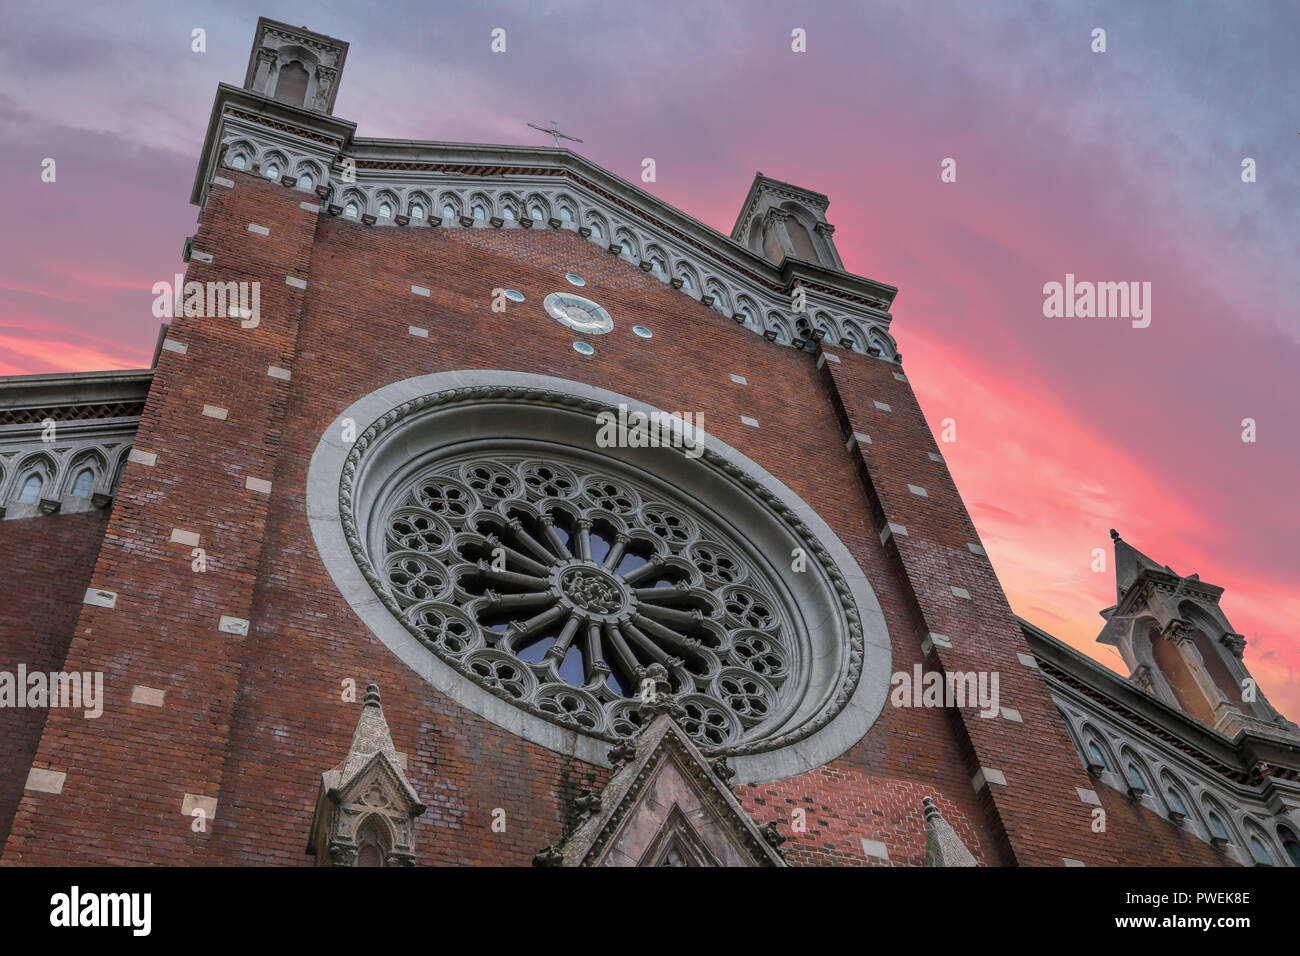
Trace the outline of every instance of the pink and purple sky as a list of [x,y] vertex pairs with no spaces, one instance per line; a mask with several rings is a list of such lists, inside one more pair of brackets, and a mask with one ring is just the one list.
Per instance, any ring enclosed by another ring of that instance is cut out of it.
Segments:
[[[704,222],[728,233],[755,170],[829,194],[837,244],[848,270],[899,286],[892,330],[931,426],[954,418],[958,441],[942,447],[1015,611],[1117,670],[1123,662],[1094,640],[1114,593],[1109,527],[1158,561],[1226,588],[1224,612],[1249,642],[1245,659],[1275,706],[1300,719],[1300,136],[1300,8],[1293,2],[940,3],[918,0],[823,4],[665,0],[651,4],[535,2],[473,4],[288,2],[74,4],[24,1],[7,4],[0,43],[0,375],[148,366],[156,337],[150,286],[184,269],[179,254],[198,213],[187,201],[216,83],[241,84],[258,15],[304,25],[352,44],[334,110],[373,137],[546,145],[525,123],[557,120],[595,163],[638,183],[642,157],[655,157],[659,180],[646,188]],[[1042,286],[1069,273],[1086,280],[1151,282],[1152,324],[1139,330],[1123,319],[1045,319]],[[957,159],[957,183],[940,182],[940,160]],[[494,27],[507,29],[507,53],[489,52]],[[43,158],[57,160],[57,183],[40,182]],[[790,52],[793,28],[807,31],[807,53]],[[1093,28],[1107,30],[1107,53],[1091,52]],[[1242,183],[1243,158],[1256,160],[1258,182]],[[1242,419],[1257,421],[1257,442],[1242,442]],[[191,52],[193,29],[206,30],[207,52]],[[1105,549],[1107,571],[1093,572],[1093,548]]]

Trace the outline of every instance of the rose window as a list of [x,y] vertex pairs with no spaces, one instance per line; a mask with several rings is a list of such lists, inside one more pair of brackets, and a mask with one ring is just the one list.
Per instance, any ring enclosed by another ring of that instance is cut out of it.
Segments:
[[781,717],[788,702],[792,624],[769,574],[729,532],[687,506],[626,477],[574,461],[505,456],[488,459],[472,456],[438,463],[410,477],[393,492],[381,513],[382,543],[374,560],[385,596],[395,604],[406,627],[431,651],[493,692],[556,721],[611,740],[634,734],[642,719],[635,705],[647,666],[663,664],[683,709],[682,725],[706,748],[726,748]]
[[[674,717],[705,751],[729,756],[741,780],[771,779],[807,770],[841,754],[865,733],[884,705],[890,670],[890,642],[876,598],[852,556],[811,507],[758,465],[712,437],[689,453],[678,447],[607,447],[601,422],[635,400],[546,376],[479,370],[437,373],[389,385],[354,402],[323,434],[309,468],[307,515],[321,560],[353,613],[384,647],[444,696],[508,732],[575,758],[601,764],[613,744],[637,734],[646,719],[640,697],[649,669],[662,667],[679,706]],[[339,442],[340,426],[361,424],[354,440]]]

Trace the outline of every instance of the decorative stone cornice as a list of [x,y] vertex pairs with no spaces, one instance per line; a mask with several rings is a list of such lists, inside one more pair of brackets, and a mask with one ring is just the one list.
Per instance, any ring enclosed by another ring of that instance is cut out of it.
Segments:
[[[295,108],[253,91],[220,84],[190,200],[201,205],[224,157],[223,148],[237,142],[248,144],[248,170],[267,167],[271,155],[295,177],[309,167],[321,185],[358,202],[358,220],[373,214],[381,200],[395,206],[393,216],[376,221],[374,228],[457,227],[462,218],[436,215],[443,195],[456,195],[462,203],[475,192],[497,206],[510,194],[522,196],[540,189],[549,198],[566,191],[575,197],[582,213],[559,227],[591,231],[590,214],[605,220],[604,235],[591,238],[603,246],[620,233],[628,235],[641,260],[647,246],[661,248],[668,268],[663,281],[679,279],[683,270],[696,277],[680,291],[731,317],[746,297],[754,307],[757,334],[781,324],[786,334],[775,337],[783,345],[798,346],[788,300],[796,280],[810,293],[809,309],[820,324],[831,326],[834,342],[859,342],[851,347],[864,352],[873,341],[885,360],[896,361],[897,347],[888,331],[896,288],[842,271],[837,260],[821,266],[788,257],[778,266],[753,249],[706,226],[668,204],[567,149],[425,142],[357,137],[354,125],[316,110]],[[790,197],[809,209],[822,210],[827,201],[822,195],[765,179],[762,193],[769,198]],[[528,216],[508,220],[496,209],[485,221],[501,220],[505,229],[533,226]],[[339,76],[318,67],[317,84],[332,96]],[[345,156],[355,163],[356,182],[343,182],[338,161]],[[410,204],[418,200],[425,208],[423,217],[409,217]],[[828,244],[831,231],[816,222],[817,230]]]

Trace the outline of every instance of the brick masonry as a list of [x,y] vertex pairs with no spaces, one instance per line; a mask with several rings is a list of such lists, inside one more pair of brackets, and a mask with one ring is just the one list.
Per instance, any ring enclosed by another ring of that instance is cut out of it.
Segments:
[[[21,662],[29,673],[63,670],[64,660],[109,515],[100,510],[0,521],[0,581],[4,582],[4,598],[0,602],[0,669],[15,674]],[[0,847],[4,844],[45,724],[48,710],[0,707]]]
[[[1213,850],[1107,792],[1108,831],[1095,835],[1074,788],[1090,786],[1039,674],[1015,659],[1026,647],[991,567],[968,547],[977,533],[946,471],[927,456],[936,446],[909,386],[889,363],[840,350],[838,363],[769,343],[567,230],[380,228],[312,212],[297,191],[228,169],[234,188],[212,190],[195,245],[215,254],[212,263],[190,263],[192,281],[261,281],[261,322],[246,330],[236,318],[176,318],[168,334],[187,350],[164,350],[136,441],[157,463],[128,465],[90,584],[119,594],[115,609],[80,606],[67,666],[105,672],[106,713],[96,722],[51,712],[33,764],[67,773],[62,794],[24,793],[0,862],[6,864],[116,862],[310,865],[305,849],[320,775],[346,755],[361,704],[342,700],[344,681],[379,683],[393,739],[428,810],[416,826],[420,864],[523,864],[562,833],[579,789],[604,783],[606,771],[518,739],[429,688],[366,631],[339,596],[316,554],[306,519],[305,480],[309,458],[327,425],[350,403],[393,380],[456,368],[516,370],[579,380],[669,409],[702,412],[706,430],[761,464],[818,510],[859,562],[884,608],[897,672],[922,662],[921,637],[933,631],[953,638],[931,658],[946,669],[999,669],[1004,704],[1020,711],[1024,724],[941,709],[886,709],[866,737],[842,757],[815,772],[737,790],[757,822],[781,819],[791,863],[819,865],[917,865],[925,859],[921,797],[931,794],[973,853],[985,864],[1087,862],[1218,862]],[[563,274],[577,271],[617,323],[588,358],[572,350],[575,335],[543,313],[544,295],[569,289]],[[199,832],[181,810],[186,795],[217,799],[217,815]],[[193,572],[189,549],[167,541],[172,527],[199,533],[209,569]],[[970,779],[982,765],[1002,769],[1009,783],[976,793]],[[493,313],[493,288],[519,288],[527,300]],[[137,684],[165,692],[162,707],[130,704]],[[249,620],[247,636],[217,630],[223,616]],[[807,831],[790,833],[794,808],[806,808]],[[863,840],[884,843],[888,859],[864,855]],[[229,410],[225,421],[194,413],[206,404]],[[248,476],[271,482],[270,494],[247,490]],[[887,521],[909,530],[880,542]],[[491,829],[496,809],[505,810],[505,833]],[[268,376],[270,366],[293,370],[289,381]],[[633,324],[648,325],[654,338],[637,338]],[[269,238],[248,232],[249,221],[267,227]],[[872,437],[846,448],[853,431]]]

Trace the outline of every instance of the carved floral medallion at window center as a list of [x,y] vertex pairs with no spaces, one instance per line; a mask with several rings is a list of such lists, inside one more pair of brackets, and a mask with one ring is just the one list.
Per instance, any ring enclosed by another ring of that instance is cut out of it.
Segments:
[[646,668],[654,662],[666,666],[683,709],[682,725],[705,748],[728,749],[779,723],[797,702],[787,690],[799,653],[787,636],[794,626],[774,584],[739,543],[708,518],[624,476],[574,460],[472,455],[439,462],[408,479],[389,498],[381,511],[382,541],[375,563],[383,591],[405,624],[429,649],[492,692],[554,721],[609,740],[634,735],[642,719],[635,701]]

